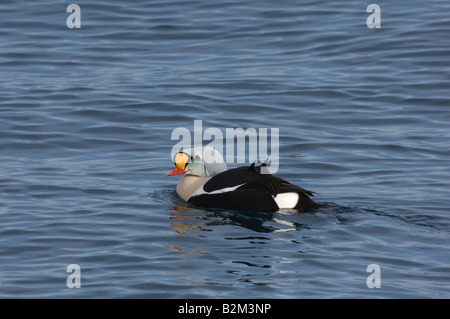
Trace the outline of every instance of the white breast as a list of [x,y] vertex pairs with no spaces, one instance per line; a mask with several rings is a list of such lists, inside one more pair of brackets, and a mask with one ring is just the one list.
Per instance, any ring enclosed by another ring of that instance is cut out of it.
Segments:
[[192,195],[194,193],[200,190],[203,190],[203,185],[210,179],[191,175],[184,175],[180,180],[177,185],[176,190],[178,194],[183,200],[187,201]]

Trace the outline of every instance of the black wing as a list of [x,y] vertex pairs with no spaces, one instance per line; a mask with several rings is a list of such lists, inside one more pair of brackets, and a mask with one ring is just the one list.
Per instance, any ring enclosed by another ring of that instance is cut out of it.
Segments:
[[210,179],[203,187],[204,191],[209,193],[226,188],[240,186],[233,191],[210,195],[201,195],[196,198],[191,198],[190,203],[201,202],[212,208],[217,203],[224,205],[231,201],[230,205],[236,206],[238,204],[244,208],[249,204],[249,208],[256,207],[265,207],[268,209],[278,208],[273,198],[280,193],[295,192],[299,194],[299,201],[296,208],[307,210],[321,207],[308,197],[313,196],[313,192],[292,184],[281,178],[268,174],[261,174],[261,169],[265,164],[258,167],[253,164],[249,167],[241,167],[222,172]]

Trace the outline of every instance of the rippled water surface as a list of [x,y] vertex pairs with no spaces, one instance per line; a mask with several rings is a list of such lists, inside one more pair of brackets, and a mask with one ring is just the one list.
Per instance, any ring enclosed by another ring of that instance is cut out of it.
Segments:
[[[448,1],[381,1],[381,28],[369,29],[366,24],[368,2],[354,1],[109,1],[77,2],[81,9],[81,29],[69,29],[66,25],[68,1],[13,1],[3,0],[0,6],[0,292],[2,298],[392,298],[450,298],[449,216],[450,178],[450,6]],[[316,201],[328,207],[307,215],[285,210],[270,213],[196,209],[185,205],[175,194],[176,177],[163,176],[173,165],[169,152],[177,141],[170,138],[174,128],[184,127],[193,132],[194,120],[202,120],[203,128],[214,127],[225,133],[226,128],[279,128],[280,166],[277,175],[317,192]],[[69,289],[66,284],[69,264],[78,264],[81,270],[81,289]],[[368,288],[366,282],[369,264],[378,264],[381,270],[381,288]]]

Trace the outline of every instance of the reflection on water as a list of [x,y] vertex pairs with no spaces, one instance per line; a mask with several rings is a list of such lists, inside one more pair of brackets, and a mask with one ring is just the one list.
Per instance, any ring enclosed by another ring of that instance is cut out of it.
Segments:
[[[242,211],[218,210],[219,209],[209,210],[180,206],[172,206],[168,208],[170,212],[171,227],[176,229],[176,233],[191,236],[202,236],[198,233],[193,234],[192,231],[212,231],[212,226],[229,225],[233,225],[242,227],[255,232],[262,233],[283,232],[297,230],[307,227],[307,225],[290,220],[289,217],[299,215],[299,212],[294,210],[281,210],[272,212]],[[311,214],[309,213],[301,213],[304,214]]]
[[[161,189],[153,192],[149,194],[150,198],[160,202],[165,205],[167,210],[170,214],[170,227],[176,230],[175,232],[181,235],[201,237],[206,235],[204,232],[210,232],[214,230],[216,226],[231,225],[238,226],[257,233],[271,233],[295,231],[310,228],[311,224],[321,223],[323,214],[329,214],[333,217],[333,211],[338,212],[344,208],[332,203],[325,203],[326,207],[310,212],[302,212],[292,209],[284,209],[276,211],[225,210],[221,209],[203,209],[191,206],[180,198],[174,189]],[[169,200],[173,205],[166,206]]]

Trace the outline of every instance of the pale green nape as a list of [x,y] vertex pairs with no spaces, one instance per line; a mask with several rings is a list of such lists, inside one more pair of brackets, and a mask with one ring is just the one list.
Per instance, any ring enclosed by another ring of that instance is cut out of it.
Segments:
[[209,177],[208,173],[207,173],[205,165],[204,166],[203,162],[197,160],[197,162],[194,160],[186,166],[185,170],[189,175],[193,175],[201,177]]

